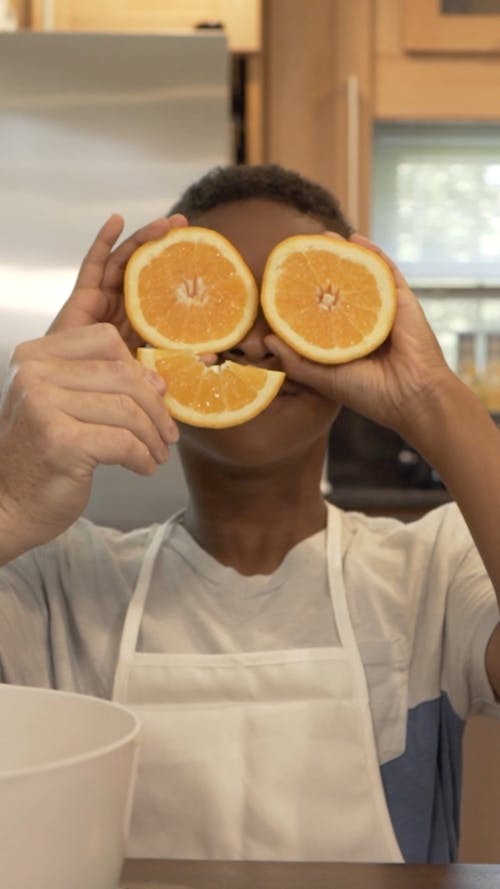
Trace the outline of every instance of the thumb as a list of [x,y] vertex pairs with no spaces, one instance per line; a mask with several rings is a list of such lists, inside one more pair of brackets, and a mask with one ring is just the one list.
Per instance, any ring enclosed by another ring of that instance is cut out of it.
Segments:
[[289,346],[273,333],[265,337],[266,346],[279,360],[283,370],[290,379],[314,389],[326,397],[335,398],[334,388],[335,366],[320,364],[299,355]]
[[102,286],[104,274],[112,249],[123,229],[124,223],[123,216],[114,213],[102,226],[82,262],[72,293],[52,323],[48,332],[53,332],[75,327],[85,326],[104,320],[109,309],[109,303]]
[[48,328],[47,333],[59,332],[64,330],[91,325],[105,318],[108,307],[108,302],[102,292],[97,291],[91,292],[74,291],[63,306]]

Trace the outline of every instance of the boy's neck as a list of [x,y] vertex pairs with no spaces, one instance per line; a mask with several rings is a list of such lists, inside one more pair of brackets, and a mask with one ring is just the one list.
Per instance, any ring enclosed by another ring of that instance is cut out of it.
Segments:
[[184,522],[187,529],[203,549],[223,564],[230,566],[246,575],[271,573],[278,567],[289,550],[299,542],[326,527],[326,506],[320,490],[321,474],[313,464],[298,466],[284,466],[257,473],[232,472],[218,466],[188,468],[188,479],[191,495]]

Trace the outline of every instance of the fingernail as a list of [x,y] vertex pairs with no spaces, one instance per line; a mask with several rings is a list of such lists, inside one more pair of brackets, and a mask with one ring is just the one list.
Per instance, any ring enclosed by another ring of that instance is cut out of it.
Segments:
[[188,223],[187,218],[182,214],[174,214],[173,216],[169,217],[168,221],[169,221],[172,228],[181,227],[185,227]]

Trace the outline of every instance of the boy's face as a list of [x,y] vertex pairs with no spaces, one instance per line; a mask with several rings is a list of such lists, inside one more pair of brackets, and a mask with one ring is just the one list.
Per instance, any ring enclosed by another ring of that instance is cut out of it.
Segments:
[[[287,379],[280,392],[268,408],[252,420],[242,425],[223,430],[205,429],[182,426],[181,451],[192,453],[197,451],[233,465],[262,466],[303,452],[305,457],[312,450],[322,456],[329,429],[340,407],[316,392]],[[283,239],[298,234],[312,234],[324,231],[324,226],[318,221],[286,205],[262,199],[252,199],[223,205],[196,217],[192,223],[218,231],[234,244],[251,270],[260,289],[265,263],[272,248]],[[220,355],[221,360],[229,359],[270,369],[280,369],[279,361],[267,348],[263,337],[272,332],[260,311],[254,326],[240,343]]]

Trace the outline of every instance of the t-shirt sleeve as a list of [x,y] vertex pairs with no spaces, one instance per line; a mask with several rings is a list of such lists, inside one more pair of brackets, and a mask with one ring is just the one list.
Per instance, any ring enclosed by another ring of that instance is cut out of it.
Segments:
[[45,594],[45,584],[34,551],[30,551],[0,569],[0,681],[5,683],[48,686],[52,685],[52,675],[48,628],[48,612]]
[[489,713],[500,719],[500,705],[496,700],[486,672],[485,653],[488,642],[500,618],[499,608],[493,587],[464,520],[458,511],[449,514],[453,519],[447,531],[452,549],[457,553],[455,570],[450,580],[446,603],[442,671],[443,688],[448,694],[457,713],[464,717],[478,713]]
[[143,553],[151,534],[149,529],[125,533],[96,526],[81,518],[64,533],[49,543],[24,554],[0,570],[0,680],[9,683],[50,687],[107,697],[111,694],[113,678],[123,624]]

